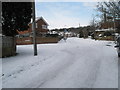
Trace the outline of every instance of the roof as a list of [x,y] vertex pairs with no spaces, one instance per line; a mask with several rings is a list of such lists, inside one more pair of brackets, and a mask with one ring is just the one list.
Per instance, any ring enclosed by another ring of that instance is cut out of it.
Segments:
[[36,17],[36,21],[35,19],[36,22],[40,20],[41,19],[47,24],[45,25],[50,25],[42,18],[44,17]]
[[115,29],[111,28],[108,28],[110,29],[98,29],[94,31],[110,31]]
[[22,31],[18,31],[18,30],[16,31],[20,34],[24,34],[29,33],[31,32],[28,30]]

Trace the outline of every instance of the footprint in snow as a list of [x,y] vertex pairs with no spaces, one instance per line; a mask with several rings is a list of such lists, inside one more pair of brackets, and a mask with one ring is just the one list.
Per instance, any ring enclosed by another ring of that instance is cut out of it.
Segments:
[[105,45],[108,46],[112,46],[110,45]]

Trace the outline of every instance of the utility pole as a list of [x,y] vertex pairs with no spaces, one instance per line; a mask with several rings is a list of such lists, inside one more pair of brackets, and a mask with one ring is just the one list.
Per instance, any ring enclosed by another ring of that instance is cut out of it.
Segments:
[[[115,6],[113,6],[113,29],[115,34],[116,30],[116,19],[115,21],[116,17]],[[116,36],[114,36],[114,40],[116,44]]]
[[79,24],[79,29],[80,27],[80,22]]
[[33,0],[32,5],[32,20],[33,18],[32,23],[33,36],[33,40],[34,52],[34,56],[37,56],[37,50],[36,37],[36,29],[35,31],[36,27],[35,16],[35,1]]

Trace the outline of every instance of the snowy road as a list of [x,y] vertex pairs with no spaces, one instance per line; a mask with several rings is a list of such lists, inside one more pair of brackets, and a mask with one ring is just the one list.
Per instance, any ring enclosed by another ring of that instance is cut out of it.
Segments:
[[3,67],[3,81],[2,83],[4,88],[56,88],[117,88],[118,86],[118,60],[117,53],[114,47],[114,43],[109,41],[96,41],[89,39],[70,38],[66,41],[68,42],[61,41],[57,44],[49,44],[43,45],[45,44],[38,45],[38,56],[34,57],[33,54],[33,47],[32,45],[28,45],[18,46],[18,51],[16,52],[20,53],[17,56],[8,58],[4,58],[2,61]]

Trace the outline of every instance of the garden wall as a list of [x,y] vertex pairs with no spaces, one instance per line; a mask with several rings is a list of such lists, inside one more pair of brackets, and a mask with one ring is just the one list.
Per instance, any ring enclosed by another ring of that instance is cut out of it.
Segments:
[[[55,37],[36,37],[36,43],[39,44],[52,43],[57,43],[60,39],[61,38]],[[33,38],[31,37],[25,37],[21,38],[17,38],[16,41],[17,45],[24,45],[33,44]]]
[[2,36],[0,36],[0,42],[1,40],[0,45],[0,49],[1,53],[0,51],[0,57],[3,57],[12,56],[16,54],[16,41],[14,37]]

